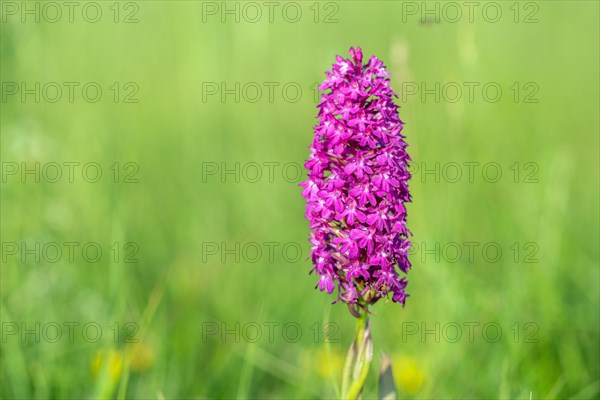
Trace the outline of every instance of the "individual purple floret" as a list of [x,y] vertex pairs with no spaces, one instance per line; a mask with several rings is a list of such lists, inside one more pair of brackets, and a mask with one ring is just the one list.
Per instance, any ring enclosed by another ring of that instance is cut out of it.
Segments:
[[305,166],[308,170],[308,180],[301,183],[304,188],[302,195],[307,200],[306,217],[310,221],[313,269],[319,275],[318,288],[330,294],[338,287],[338,299],[353,306],[372,304],[391,293],[393,301],[404,304],[407,296],[405,289],[407,282],[405,277],[400,278],[396,266],[405,274],[411,266],[407,253],[410,246],[406,224],[406,209],[404,204],[411,199],[407,184],[410,177],[407,167],[410,158],[405,150],[406,145],[401,134],[403,126],[392,98],[398,96],[390,87],[389,75],[381,60],[373,56],[363,65],[361,48],[350,48],[351,60],[338,56],[320,89],[323,93],[318,108],[319,123],[314,129],[315,133],[310,156]]

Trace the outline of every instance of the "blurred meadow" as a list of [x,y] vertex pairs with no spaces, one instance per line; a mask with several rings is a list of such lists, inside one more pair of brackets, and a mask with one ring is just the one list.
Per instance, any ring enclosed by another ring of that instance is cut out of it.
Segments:
[[[354,333],[354,322],[346,307],[318,290],[308,257],[310,248],[298,167],[306,160],[316,121],[315,87],[339,54],[346,57],[349,46],[361,46],[366,56],[378,55],[389,69],[414,167],[408,218],[414,244],[406,307],[380,301],[372,318],[375,361],[364,398],[375,398],[377,370],[382,350],[391,354],[400,398],[428,399],[471,398],[600,398],[599,258],[599,4],[594,1],[495,2],[501,13],[498,21],[485,2],[478,2],[470,23],[467,7],[459,1],[460,21],[444,2],[359,1],[275,3],[269,17],[269,4],[240,2],[158,1],[77,3],[70,22],[68,8],[59,2],[60,17],[44,2],[3,2],[0,33],[2,190],[1,195],[1,397],[6,399],[335,398],[343,360]],[[422,7],[438,8],[440,17],[422,14]]]

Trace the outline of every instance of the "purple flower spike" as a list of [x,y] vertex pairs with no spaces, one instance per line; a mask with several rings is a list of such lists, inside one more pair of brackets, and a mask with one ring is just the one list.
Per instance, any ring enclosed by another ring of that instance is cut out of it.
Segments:
[[410,267],[408,252],[410,245],[406,223],[406,209],[404,203],[411,201],[407,183],[410,178],[407,168],[410,158],[405,150],[407,145],[401,133],[403,124],[398,115],[398,108],[391,100],[398,95],[390,88],[389,74],[381,60],[374,56],[364,65],[362,50],[350,48],[351,60],[336,56],[336,62],[326,74],[327,78],[320,87],[323,92],[318,109],[319,124],[315,128],[310,157],[304,166],[308,169],[308,180],[301,183],[304,188],[302,195],[307,200],[306,217],[310,221],[313,269],[320,276],[317,285],[320,290],[331,294],[338,287],[338,300],[353,306],[367,306],[391,294],[391,299],[404,305],[407,294],[405,290],[407,279],[399,276],[399,272],[406,273]]

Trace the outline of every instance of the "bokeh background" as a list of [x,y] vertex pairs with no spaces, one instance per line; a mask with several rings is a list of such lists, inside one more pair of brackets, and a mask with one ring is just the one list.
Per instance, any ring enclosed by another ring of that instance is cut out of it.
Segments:
[[[98,2],[82,16],[86,2],[77,3],[71,22],[65,5],[60,19],[40,2],[3,2],[0,44],[1,70],[2,245],[1,290],[2,347],[0,353],[2,398],[335,398],[345,352],[353,337],[354,321],[343,304],[330,305],[335,298],[314,290],[316,280],[310,271],[308,230],[297,170],[307,157],[316,115],[315,87],[338,54],[346,55],[349,46],[362,46],[365,56],[378,55],[389,68],[414,163],[408,221],[414,241],[407,307],[379,303],[372,320],[376,357],[364,398],[374,398],[381,351],[391,354],[400,398],[599,398],[599,105],[599,9],[596,1],[498,2],[483,15],[487,2],[478,2],[470,22],[467,7],[458,2],[461,19],[444,3],[373,1],[275,3],[270,22],[267,4],[180,1]],[[95,183],[82,178],[83,164],[99,165],[103,176]],[[92,81],[102,88],[102,98],[93,103],[80,90]],[[497,102],[493,91],[481,93],[488,82],[503,89]],[[64,162],[79,162],[71,183]],[[62,178],[53,183],[52,162],[62,166]],[[495,169],[482,170],[489,163],[500,166],[501,178],[495,183]],[[22,83],[34,90],[39,81],[39,93],[21,95]],[[81,251],[86,242],[95,244],[86,260]],[[71,102],[65,82],[77,82]],[[77,243],[72,261],[67,254],[69,242]],[[479,163],[470,180],[466,163]],[[40,178],[21,171],[40,167]],[[90,261],[97,246],[103,251],[98,261]],[[461,166],[461,178],[454,182],[454,165]],[[464,82],[476,83],[472,99]],[[478,243],[471,258],[467,251],[470,242]],[[40,12],[39,22],[24,7]],[[464,91],[458,100],[453,91],[457,85]],[[56,102],[55,85],[64,90]],[[222,82],[230,92],[221,97]],[[97,6],[103,14],[94,22]],[[437,172],[422,174],[422,166]],[[489,255],[481,251],[490,242]]]

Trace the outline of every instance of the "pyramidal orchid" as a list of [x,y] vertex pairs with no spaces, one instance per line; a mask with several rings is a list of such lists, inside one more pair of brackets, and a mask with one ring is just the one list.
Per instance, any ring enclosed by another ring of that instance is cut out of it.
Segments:
[[410,246],[406,224],[406,209],[404,203],[411,201],[407,183],[410,175],[406,168],[410,159],[405,150],[407,145],[401,133],[403,124],[398,116],[397,107],[392,101],[397,95],[390,87],[389,75],[381,60],[374,56],[364,63],[361,48],[350,48],[351,60],[338,56],[320,89],[323,93],[318,108],[319,123],[314,130],[314,139],[310,148],[311,154],[305,165],[308,171],[308,180],[299,184],[305,188],[302,193],[307,202],[306,217],[310,221],[313,269],[318,275],[318,289],[331,293],[338,287],[338,300],[354,307],[368,305],[390,295],[393,301],[404,304],[407,296],[405,289],[407,282],[405,277],[400,277],[399,272],[406,273],[410,267],[407,251]]
[[372,357],[372,345],[368,321],[369,307],[380,299],[390,297],[395,302],[405,305],[407,280],[402,274],[408,272],[410,265],[408,255],[409,245],[405,203],[411,199],[407,184],[410,174],[407,169],[410,158],[405,150],[407,146],[401,133],[403,126],[392,98],[397,96],[390,86],[389,74],[381,60],[374,55],[364,64],[361,48],[350,48],[350,59],[338,56],[320,88],[322,94],[318,109],[319,122],[315,128],[309,159],[305,164],[309,179],[299,184],[304,188],[302,194],[307,201],[305,214],[310,223],[310,234],[312,269],[318,275],[317,288],[330,294],[337,290],[337,301],[347,303],[351,313],[358,318],[356,338],[348,352],[341,395],[345,398],[356,398],[360,396]]

